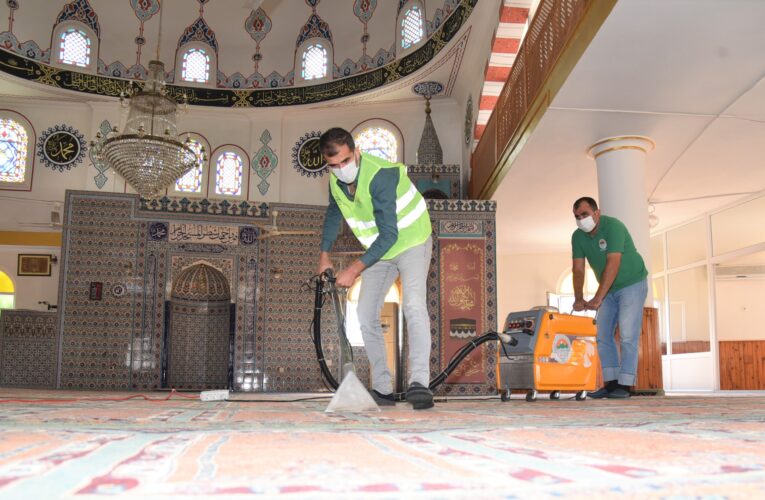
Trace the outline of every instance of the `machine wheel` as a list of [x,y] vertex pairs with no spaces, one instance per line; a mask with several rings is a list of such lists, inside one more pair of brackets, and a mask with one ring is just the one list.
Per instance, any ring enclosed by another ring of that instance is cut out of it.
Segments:
[[577,401],[581,401],[586,399],[587,397],[587,391],[581,391],[577,392],[575,397]]
[[560,398],[560,391],[552,391],[549,396],[551,400],[559,400]]
[[510,389],[505,389],[500,391],[500,395],[501,401],[506,402],[510,400],[511,398],[511,393]]
[[529,391],[528,391],[525,398],[527,402],[532,402],[536,401],[537,390],[531,390]]

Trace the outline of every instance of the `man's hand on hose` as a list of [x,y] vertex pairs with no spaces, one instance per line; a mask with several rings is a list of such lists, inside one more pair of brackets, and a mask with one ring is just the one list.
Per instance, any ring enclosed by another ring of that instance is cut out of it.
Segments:
[[573,306],[573,310],[577,312],[582,311],[586,309],[587,302],[582,299],[576,299],[574,302]]
[[334,269],[328,252],[321,252],[317,269],[317,274],[320,275],[328,269]]
[[336,286],[346,288],[350,288],[360,274],[366,267],[360,260],[356,260],[346,268],[339,272],[336,278]]

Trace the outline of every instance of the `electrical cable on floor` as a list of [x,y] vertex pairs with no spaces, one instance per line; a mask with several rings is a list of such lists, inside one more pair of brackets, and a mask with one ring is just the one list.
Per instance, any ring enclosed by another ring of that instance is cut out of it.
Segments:
[[182,394],[173,388],[166,397],[158,398],[153,398],[142,394],[138,394],[117,398],[98,398],[88,397],[72,398],[50,399],[43,398],[35,399],[0,399],[0,403],[28,403],[32,404],[39,403],[43,404],[54,403],[89,402],[122,402],[136,399],[140,399],[151,402],[163,402],[168,401],[174,396],[184,399],[200,400],[198,395],[193,396]]

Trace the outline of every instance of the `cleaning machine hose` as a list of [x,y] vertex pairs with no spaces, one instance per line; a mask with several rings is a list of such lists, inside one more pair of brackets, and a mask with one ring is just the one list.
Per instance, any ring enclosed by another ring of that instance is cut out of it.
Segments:
[[[315,281],[315,297],[313,327],[313,341],[315,348],[322,375],[332,391],[335,391],[339,385],[328,366],[324,357],[321,339],[321,313],[324,300],[324,294],[323,285],[324,281],[323,276],[319,275]],[[331,270],[328,270],[323,274],[328,277],[332,275]]]
[[[334,303],[338,304],[337,290],[334,285],[334,278],[331,268],[315,278],[315,302],[313,323],[313,340],[321,372],[326,382],[333,391],[337,389],[338,383],[329,369],[325,360],[321,340],[321,311],[324,301],[324,294],[330,294]],[[471,352],[484,343],[499,340],[506,344],[513,345],[517,344],[517,340],[505,332],[488,332],[466,343],[452,356],[445,369],[430,382],[429,389],[434,390],[445,381],[448,377]],[[336,306],[336,313],[338,317],[339,328],[344,337],[344,325],[342,316]],[[332,283],[328,291],[324,291],[324,281]],[[347,342],[347,338],[342,338],[340,342]]]

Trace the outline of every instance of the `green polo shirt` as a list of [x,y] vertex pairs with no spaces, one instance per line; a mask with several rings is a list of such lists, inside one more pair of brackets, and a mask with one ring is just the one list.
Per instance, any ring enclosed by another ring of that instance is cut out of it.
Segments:
[[572,234],[571,242],[573,259],[586,258],[590,266],[593,270],[599,282],[605,269],[607,253],[622,253],[622,258],[618,272],[609,292],[616,291],[641,281],[647,277],[648,273],[641,255],[637,251],[631,236],[623,223],[615,218],[601,215],[599,227],[593,235],[578,229]]

